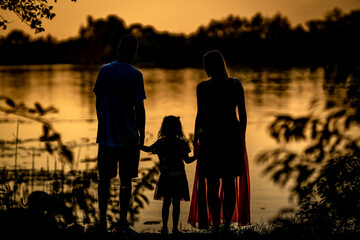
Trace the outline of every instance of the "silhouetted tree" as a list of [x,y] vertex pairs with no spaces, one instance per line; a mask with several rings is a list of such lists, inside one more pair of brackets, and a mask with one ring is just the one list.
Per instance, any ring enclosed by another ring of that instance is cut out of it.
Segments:
[[335,9],[327,13],[324,20],[311,20],[306,23],[309,30],[308,34],[309,36],[309,49],[313,54],[313,58],[324,65],[328,64],[329,62],[339,64],[352,64],[357,61],[357,57],[360,53],[360,48],[358,43],[360,42],[360,33],[354,29],[360,29],[360,11],[358,10],[351,11],[350,13],[346,14],[336,7]]
[[136,63],[145,66],[172,67],[201,66],[203,54],[210,50],[217,49],[222,51],[228,61],[228,65],[237,64],[249,64],[287,66],[309,66],[313,68],[320,66],[327,66],[331,68],[337,64],[344,68],[353,68],[354,60],[360,53],[358,42],[360,42],[360,32],[353,29],[360,29],[360,10],[353,10],[347,14],[336,8],[327,14],[324,19],[308,21],[305,27],[299,25],[292,27],[287,17],[278,13],[270,17],[264,17],[261,13],[257,13],[249,19],[232,15],[220,20],[211,20],[209,24],[199,27],[196,32],[189,35],[160,32],[151,26],[146,26],[137,23],[127,26],[123,20],[117,16],[111,15],[104,19],[95,19],[89,16],[86,25],[80,27],[78,36],[61,42],[33,40],[29,38],[23,33],[23,44],[16,44],[14,33],[0,39],[0,50],[2,54],[0,64],[58,63],[89,64],[102,64],[116,59],[116,48],[121,36],[133,32],[138,38],[140,43]]
[[110,15],[105,19],[101,19],[95,20],[90,16],[88,16],[87,25],[80,28],[80,39],[74,42],[80,49],[81,58],[80,60],[82,63],[85,59],[91,63],[107,62],[116,60],[117,54],[117,47],[118,43],[122,36],[128,33],[123,20],[114,15]]
[[[6,10],[13,12],[16,16],[20,18],[21,21],[30,26],[31,29],[35,29],[35,33],[41,32],[45,30],[42,26],[42,19],[52,19],[55,17],[55,13],[53,13],[53,6],[49,5],[47,0],[21,0],[23,1],[15,0],[1,0],[0,5],[1,9]],[[0,26],[4,31],[10,22],[2,16],[0,14]],[[54,0],[55,4],[58,0]],[[70,1],[76,2],[76,0],[72,0]]]

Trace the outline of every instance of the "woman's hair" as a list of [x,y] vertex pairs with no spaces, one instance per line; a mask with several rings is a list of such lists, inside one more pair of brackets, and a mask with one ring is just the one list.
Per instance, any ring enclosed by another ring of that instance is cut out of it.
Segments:
[[183,133],[182,126],[180,121],[180,117],[176,117],[171,115],[169,116],[164,117],[160,130],[158,134],[158,138],[173,137],[175,137],[179,139],[185,140],[186,138]]
[[228,75],[225,61],[220,51],[216,50],[214,50],[207,52],[203,57],[203,62],[205,70],[208,76],[215,79],[227,79]]

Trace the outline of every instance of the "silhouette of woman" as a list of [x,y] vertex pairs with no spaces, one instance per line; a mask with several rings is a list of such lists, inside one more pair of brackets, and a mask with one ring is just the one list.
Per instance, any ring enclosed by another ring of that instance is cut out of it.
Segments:
[[229,233],[231,222],[236,222],[240,225],[250,224],[250,190],[248,165],[245,141],[245,136],[247,121],[243,87],[239,79],[228,77],[225,61],[220,51],[214,50],[204,54],[203,61],[205,70],[210,79],[199,83],[197,87],[197,103],[198,107],[195,125],[194,150],[198,158],[188,223],[197,228],[208,228],[209,225],[213,225],[213,233],[219,233],[219,225],[224,222],[224,232]]

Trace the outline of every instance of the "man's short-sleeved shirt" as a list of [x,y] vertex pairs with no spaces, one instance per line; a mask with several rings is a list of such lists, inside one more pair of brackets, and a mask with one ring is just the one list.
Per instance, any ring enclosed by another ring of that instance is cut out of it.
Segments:
[[96,82],[93,90],[96,95],[96,106],[98,122],[97,143],[111,146],[120,144],[137,136],[138,134],[135,111],[135,102],[146,98],[142,73],[131,65],[127,63],[114,62],[104,65],[100,68]]

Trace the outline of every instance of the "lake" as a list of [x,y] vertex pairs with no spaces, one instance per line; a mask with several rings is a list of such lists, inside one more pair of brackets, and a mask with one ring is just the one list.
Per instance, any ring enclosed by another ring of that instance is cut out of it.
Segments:
[[[254,158],[263,150],[270,149],[277,146],[276,142],[270,138],[267,128],[276,115],[283,114],[289,114],[295,116],[305,115],[314,101],[324,101],[330,97],[341,99],[340,95],[330,96],[323,88],[324,70],[320,68],[314,71],[306,68],[289,68],[285,69],[236,66],[228,68],[230,75],[241,79],[245,90],[246,105],[248,117],[248,125],[246,137],[249,158],[251,193],[251,215],[252,221],[267,221],[276,215],[280,209],[295,204],[288,201],[289,191],[286,187],[281,188],[273,184],[268,176],[262,176],[262,166],[255,163]],[[39,101],[45,107],[52,105],[58,109],[58,113],[47,116],[66,144],[75,146],[74,151],[77,170],[94,167],[94,163],[85,163],[80,160],[87,158],[95,158],[97,154],[97,147],[95,143],[97,127],[95,104],[95,96],[92,91],[96,79],[99,66],[60,65],[0,66],[0,95],[10,97],[18,102],[24,102],[28,107]],[[207,77],[203,69],[189,68],[180,69],[140,68],[143,73],[147,98],[145,102],[146,114],[146,144],[149,145],[154,142],[164,116],[169,115],[180,116],[184,132],[186,136],[193,133],[196,111],[196,85]],[[17,124],[19,121],[19,139],[29,139],[38,138],[42,133],[42,126],[38,123],[0,112],[0,140],[7,141],[14,141],[17,130]],[[145,209],[140,212],[139,219],[134,228],[139,231],[157,231],[162,226],[143,224],[150,221],[161,221],[161,201],[151,200]],[[18,168],[31,168],[33,158],[28,149],[40,147],[42,143],[35,141],[29,141],[27,150],[19,151]],[[35,169],[46,168],[54,169],[56,162],[55,157],[43,152],[36,155],[34,165]],[[180,224],[182,229],[190,229],[187,219],[190,202],[181,202]],[[0,167],[14,168],[14,158],[12,154],[7,154],[3,152],[0,156]],[[186,164],[186,168],[191,194],[196,163]],[[150,166],[154,162],[141,162],[141,168]],[[153,191],[149,191],[145,193],[152,200]],[[141,153],[143,157],[149,157],[148,153]],[[153,161],[157,161],[157,156],[151,156]],[[171,216],[169,222],[171,227]],[[69,170],[69,166],[64,167]]]

